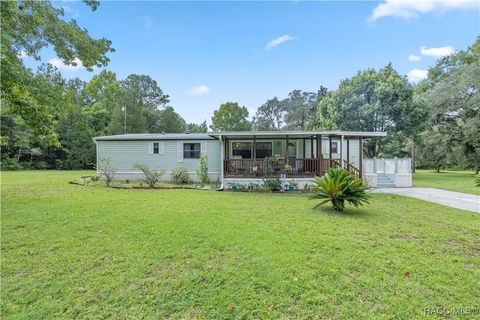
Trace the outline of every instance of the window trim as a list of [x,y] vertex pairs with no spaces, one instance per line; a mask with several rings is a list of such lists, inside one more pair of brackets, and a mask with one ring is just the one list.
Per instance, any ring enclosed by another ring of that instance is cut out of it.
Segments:
[[[163,141],[151,141],[149,144],[149,154],[154,155],[161,155],[165,154],[165,146]],[[159,145],[158,146],[158,152],[155,152],[155,144]]]
[[[201,142],[183,142],[182,145],[182,149],[183,159],[200,159],[201,151]],[[198,144],[199,148],[198,147],[198,156],[191,157],[189,156],[187,157],[185,152],[187,152],[191,154],[191,152],[196,152],[197,150],[185,150],[185,145],[188,145],[186,144],[195,145],[193,144]]]

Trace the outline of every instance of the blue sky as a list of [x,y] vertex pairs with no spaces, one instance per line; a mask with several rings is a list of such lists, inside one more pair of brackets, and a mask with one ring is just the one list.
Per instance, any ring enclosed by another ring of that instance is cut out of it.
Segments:
[[[120,80],[132,73],[146,74],[155,79],[171,99],[171,105],[189,122],[209,121],[213,111],[226,101],[236,101],[253,111],[268,99],[276,96],[282,99],[293,89],[314,91],[321,85],[334,90],[341,80],[354,75],[357,71],[369,68],[379,68],[391,62],[398,71],[414,80],[423,77],[427,68],[432,65],[439,56],[471,45],[480,33],[480,2],[459,0],[427,2],[423,6],[413,2],[387,0],[387,2],[119,2],[102,2],[97,11],[92,13],[82,2],[55,2],[56,6],[65,8],[67,19],[75,18],[80,26],[87,28],[92,37],[105,37],[111,40],[116,52],[109,54],[111,61],[107,69],[114,71]],[[66,78],[78,77],[88,81],[94,74],[78,68],[67,68],[56,60],[53,51],[46,50],[41,59],[57,64]]]

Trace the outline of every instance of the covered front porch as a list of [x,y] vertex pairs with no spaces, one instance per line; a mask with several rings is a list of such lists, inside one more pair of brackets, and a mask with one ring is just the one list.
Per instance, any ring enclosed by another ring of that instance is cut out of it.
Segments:
[[329,168],[345,168],[358,177],[362,177],[363,139],[375,136],[384,136],[384,133],[372,133],[329,131],[318,132],[308,131],[300,131],[286,132],[225,132],[214,135],[221,142],[222,172],[223,178],[252,179],[285,174],[290,178],[313,178],[317,176],[323,176]]

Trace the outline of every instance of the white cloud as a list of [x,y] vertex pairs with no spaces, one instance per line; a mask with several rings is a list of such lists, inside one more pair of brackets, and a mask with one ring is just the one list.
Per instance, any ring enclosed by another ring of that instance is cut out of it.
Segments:
[[407,73],[407,78],[408,76],[409,81],[413,82],[417,82],[421,80],[426,79],[428,75],[428,71],[426,70],[417,69],[413,69]]
[[290,41],[295,39],[295,38],[288,35],[284,35],[267,43],[266,48],[268,50],[269,50],[287,41]]
[[421,56],[415,55],[409,55],[408,58],[408,60],[413,62],[417,62],[421,60]]
[[208,86],[204,85],[200,85],[191,89],[189,92],[190,95],[202,95],[207,93],[211,90],[210,89]]
[[61,60],[57,58],[53,58],[48,61],[48,63],[56,67],[58,70],[67,72],[71,72],[79,70],[83,68],[83,65],[81,61],[77,58],[75,58],[73,62],[77,65],[70,64],[66,64]]
[[446,11],[462,9],[466,10],[469,9],[479,9],[480,5],[478,0],[385,0],[375,7],[369,19],[370,23],[381,18],[389,16],[404,18],[405,19],[418,18],[420,14],[435,11],[446,12]]
[[427,56],[440,57],[452,55],[455,51],[455,49],[451,46],[447,46],[435,48],[428,48],[425,46],[423,46],[419,49],[421,50],[421,55]]

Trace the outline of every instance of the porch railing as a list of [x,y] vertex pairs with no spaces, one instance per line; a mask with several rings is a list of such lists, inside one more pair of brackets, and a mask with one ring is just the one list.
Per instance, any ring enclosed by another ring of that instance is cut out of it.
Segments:
[[357,178],[361,178],[362,176],[362,174],[360,170],[355,166],[349,162],[345,160],[344,161],[344,168],[352,174]]
[[337,168],[341,166],[340,160],[336,159],[299,158],[289,158],[288,160],[282,159],[224,159],[224,172],[226,177],[258,177],[271,176],[285,172],[288,176],[295,177],[306,177],[323,176],[326,171],[330,168],[333,167]]

